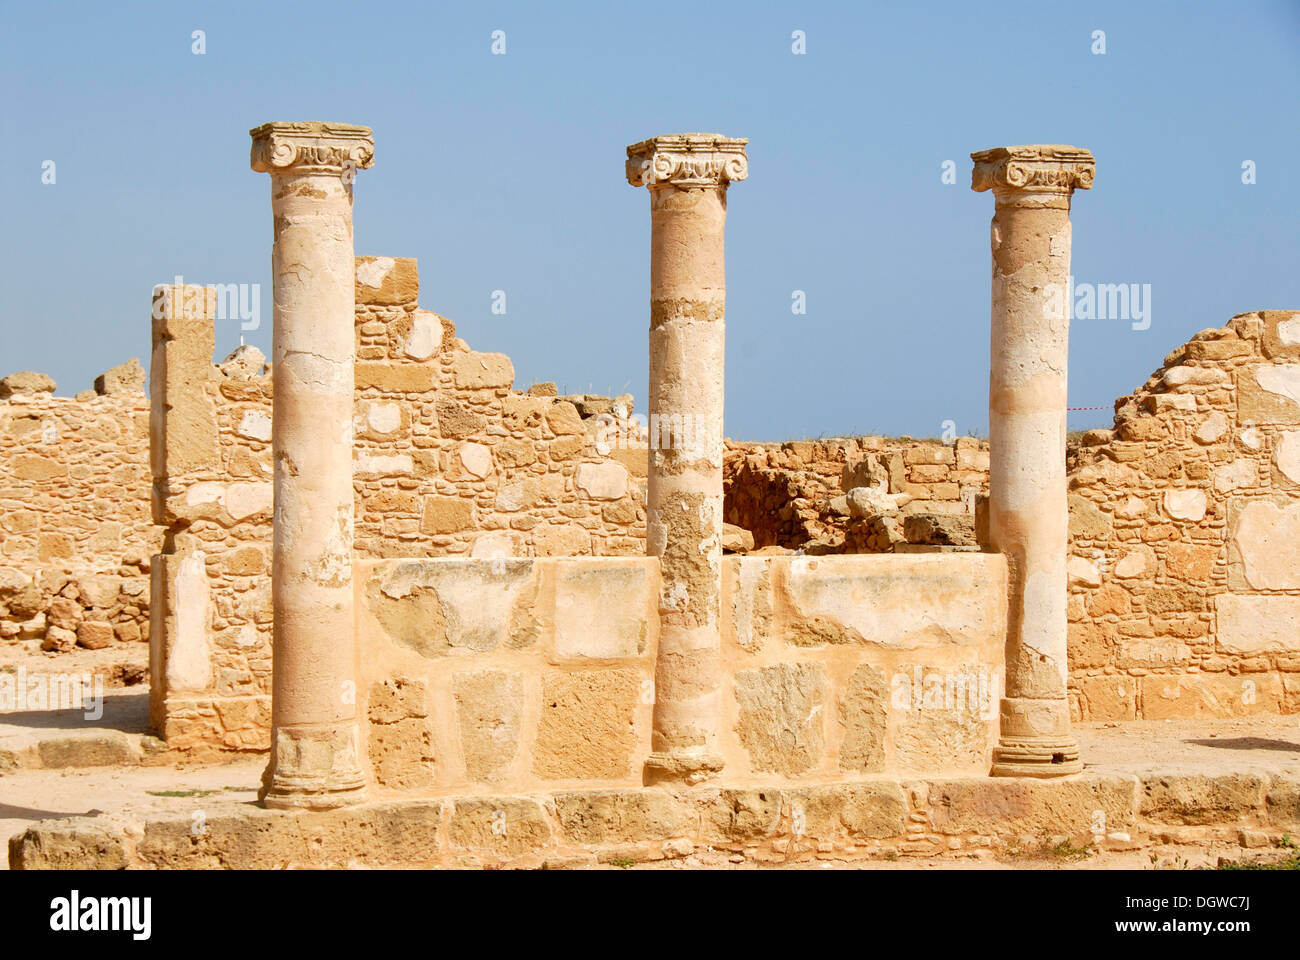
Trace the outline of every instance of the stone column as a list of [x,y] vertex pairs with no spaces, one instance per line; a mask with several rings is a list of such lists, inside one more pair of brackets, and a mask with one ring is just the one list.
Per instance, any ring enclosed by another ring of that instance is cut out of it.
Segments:
[[650,421],[647,520],[647,554],[660,557],[662,582],[651,752],[644,770],[644,782],[696,783],[715,775],[724,765],[717,746],[721,707],[720,622],[721,559],[725,310],[724,232],[728,183],[747,178],[746,141],[709,134],[681,134],[655,138],[627,147],[626,174],[631,185],[649,187],[652,219],[648,405]]
[[991,228],[993,264],[991,324],[989,537],[992,547],[1006,556],[1010,575],[1005,695],[1000,707],[1000,736],[991,775],[1051,777],[1080,771],[1079,749],[1071,733],[1067,695],[1067,594],[1068,516],[1065,460],[1071,227],[1069,213],[1074,188],[1091,188],[1096,165],[1089,151],[1069,146],[1036,145],[998,148],[973,154],[972,190],[995,192],[995,213]]
[[274,313],[272,367],[273,395],[274,525],[272,566],[273,638],[272,745],[262,794],[266,806],[328,808],[359,801],[364,791],[356,713],[356,650],[352,593],[353,493],[354,294],[355,286],[351,182],[356,169],[372,166],[373,138],[366,127],[314,122],[266,124],[252,130],[251,168],[271,174],[274,235],[272,258]]

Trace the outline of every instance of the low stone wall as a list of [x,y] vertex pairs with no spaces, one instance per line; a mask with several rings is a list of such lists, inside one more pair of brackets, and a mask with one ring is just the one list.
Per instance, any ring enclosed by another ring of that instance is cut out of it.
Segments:
[[23,372],[0,380],[0,641],[39,641],[46,651],[70,650],[75,644],[94,649],[149,640],[149,558],[161,541],[161,533],[149,521],[148,401],[143,391],[143,372],[134,360],[98,379],[96,388],[71,397],[53,397],[54,382],[43,375]]
[[270,810],[213,797],[197,800],[204,829],[195,832],[196,810],[159,813],[142,822],[84,818],[44,821],[9,839],[10,869],[282,869],[292,867],[582,867],[606,862],[621,866],[695,856],[707,863],[778,864],[813,860],[864,861],[937,856],[984,859],[994,855],[1050,858],[1058,838],[1067,837],[1074,849],[1134,850],[1157,844],[1218,842],[1258,848],[1277,844],[1300,829],[1300,780],[1292,773],[1085,773],[1062,779],[993,778],[857,779],[834,784],[793,786],[770,783],[731,783],[676,791],[661,787],[578,789],[526,793],[477,793],[437,799],[384,799],[335,811],[310,813]]
[[641,783],[640,761],[649,742],[658,623],[659,573],[656,559],[622,558],[360,561],[355,571],[364,716],[368,717],[368,751],[375,782],[385,788],[439,792],[488,785],[514,790],[567,782],[592,782],[629,786]]
[[1071,576],[1069,655],[1074,716],[1091,719],[1235,716],[1300,712],[1300,311],[1263,311],[1238,315],[1223,327],[1204,331],[1173,352],[1140,389],[1117,401],[1114,429],[1092,431],[1070,452]]
[[[538,558],[534,559],[365,561],[356,568],[362,674],[371,768],[380,787],[429,793],[472,789],[535,790],[566,783],[637,786],[649,748],[658,629],[659,567],[654,558]],[[718,745],[730,777],[796,782],[832,782],[848,774],[889,772],[984,775],[996,740],[1005,626],[1006,569],[1001,557],[988,554],[936,554],[915,556],[809,558],[733,557],[724,562],[723,731]]]

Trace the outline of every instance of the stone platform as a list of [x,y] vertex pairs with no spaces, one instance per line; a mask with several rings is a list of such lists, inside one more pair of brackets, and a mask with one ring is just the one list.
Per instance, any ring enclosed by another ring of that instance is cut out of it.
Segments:
[[264,810],[241,795],[179,797],[158,809],[40,822],[10,839],[10,862],[13,869],[119,868],[452,867],[545,867],[654,862],[710,851],[737,863],[780,863],[814,859],[854,862],[918,857],[987,858],[1069,842],[1070,849],[1135,850],[1167,844],[1229,844],[1263,850],[1300,831],[1300,723],[1285,719],[1083,726],[1078,732],[1085,757],[1094,758],[1082,774],[1055,780],[871,777],[820,784],[740,782],[681,789],[635,787],[421,798],[376,793],[370,802],[353,808],[317,813]]

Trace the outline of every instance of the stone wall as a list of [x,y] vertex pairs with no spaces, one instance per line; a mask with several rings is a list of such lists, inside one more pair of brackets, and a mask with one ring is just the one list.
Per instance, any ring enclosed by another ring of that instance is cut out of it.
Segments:
[[[358,619],[370,762],[377,782],[386,788],[433,793],[495,789],[522,791],[564,785],[639,786],[650,743],[660,583],[656,558],[580,558],[363,561],[356,568]],[[986,774],[996,737],[1005,632],[1006,566],[1001,556],[979,553],[898,557],[731,557],[723,567],[723,730],[719,745],[729,777],[777,782],[829,782],[860,774]]]
[[55,382],[43,374],[21,373],[0,379],[0,642],[39,642],[43,650],[62,651],[77,645],[95,649],[149,640],[149,559],[162,538],[149,521],[148,402],[143,390],[144,372],[134,360],[99,377],[94,388],[72,397],[54,397]]
[[[973,518],[976,499],[988,493],[988,443],[971,437],[957,438],[952,444],[905,438],[862,437],[778,443],[727,442],[724,478],[726,521],[753,532],[755,548],[771,546],[815,552],[890,552],[900,544],[933,541],[919,532],[926,524],[912,523],[913,536],[906,529],[906,517],[948,517],[950,529],[965,525],[969,532],[960,542],[974,544]],[[859,503],[847,495],[852,489],[873,486],[886,496]]]
[[1117,399],[1114,429],[1089,431],[1070,456],[1071,580],[1069,652],[1073,709],[1077,718],[1102,719],[1231,716],[1300,711],[1300,312],[1263,311],[1235,316],[1226,326],[1201,332],[1166,358],[1165,364],[1132,395]]
[[[408,258],[357,258],[356,304],[357,356],[354,431],[355,553],[358,558],[503,557],[644,554],[646,451],[604,445],[598,413],[630,414],[631,398],[556,397],[552,384],[516,392],[509,357],[470,350],[447,319],[419,307],[416,262]],[[262,749],[266,744],[270,673],[271,377],[260,353],[245,347],[220,364],[213,364],[215,296],[198,287],[159,289],[155,312],[154,518],[169,534],[155,571],[153,720],[171,746]]]

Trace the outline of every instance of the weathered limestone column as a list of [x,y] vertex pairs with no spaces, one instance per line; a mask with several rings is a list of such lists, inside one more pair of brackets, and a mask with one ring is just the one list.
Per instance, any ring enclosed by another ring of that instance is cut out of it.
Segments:
[[1091,188],[1096,165],[1089,151],[1069,146],[1037,145],[998,148],[973,154],[972,190],[993,190],[996,204],[991,230],[993,262],[991,326],[989,534],[992,546],[1007,557],[1010,576],[1005,694],[1000,709],[1000,737],[991,773],[996,776],[1052,777],[1080,771],[1079,750],[1070,730],[1067,694],[1067,592],[1068,516],[1065,460],[1071,227],[1069,213],[1074,188]]
[[647,554],[660,557],[662,582],[651,752],[644,771],[644,782],[698,783],[723,769],[717,745],[721,706],[720,624],[723,434],[725,311],[724,232],[728,183],[747,178],[746,140],[707,134],[681,134],[653,138],[627,147],[626,174],[631,185],[649,187],[652,213],[649,391],[650,441],[648,473]]
[[355,285],[351,180],[356,169],[373,165],[373,140],[368,127],[318,123],[269,123],[252,130],[251,168],[271,174],[274,239],[272,258],[274,309],[272,365],[273,391],[274,526],[272,571],[273,647],[272,750],[262,794],[266,806],[328,808],[361,800],[364,789],[355,706],[357,657],[352,594],[353,492],[354,293]]

